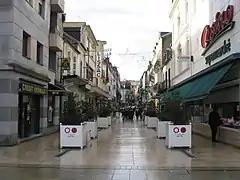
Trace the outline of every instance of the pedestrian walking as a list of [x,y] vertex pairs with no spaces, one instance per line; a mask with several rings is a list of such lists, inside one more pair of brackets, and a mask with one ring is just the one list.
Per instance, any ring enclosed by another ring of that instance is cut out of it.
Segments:
[[217,142],[216,137],[218,130],[218,128],[221,124],[221,116],[220,118],[218,111],[216,110],[218,110],[216,106],[215,107],[214,105],[213,110],[214,111],[210,112],[209,117],[209,125],[211,129],[212,135],[212,142]]

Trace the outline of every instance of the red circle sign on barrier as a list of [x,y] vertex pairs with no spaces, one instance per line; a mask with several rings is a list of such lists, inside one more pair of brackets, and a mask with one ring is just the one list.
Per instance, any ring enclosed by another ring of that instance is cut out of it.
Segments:
[[70,128],[67,127],[64,129],[65,133],[69,133],[70,132]]
[[72,133],[76,133],[77,132],[77,128],[72,128]]
[[179,133],[179,129],[180,128],[176,127],[174,128],[173,129],[174,134],[175,133]]
[[181,133],[185,133],[186,132],[186,128],[184,127],[181,128]]

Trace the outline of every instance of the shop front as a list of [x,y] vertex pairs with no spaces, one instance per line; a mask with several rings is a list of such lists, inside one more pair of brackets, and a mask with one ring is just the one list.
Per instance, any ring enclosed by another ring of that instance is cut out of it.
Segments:
[[40,106],[40,102],[42,97],[46,95],[47,95],[47,89],[37,85],[23,82],[22,81],[19,85],[18,107],[19,109],[18,122],[18,135],[20,139],[28,137],[40,133],[40,118],[42,110]]
[[236,37],[237,31],[240,31],[234,26],[239,26],[238,21],[235,22],[234,11],[234,5],[229,5],[222,13],[218,13],[215,17],[215,21],[211,25],[207,25],[203,30],[201,37],[201,44],[203,49],[201,61],[204,63],[205,69],[169,89],[168,95],[175,94],[177,93],[185,103],[187,108],[187,118],[192,119],[193,132],[211,138],[211,132],[208,123],[208,118],[209,114],[212,110],[213,105],[217,107],[223,123],[219,129],[218,140],[235,146],[240,147],[240,128],[239,105],[239,96],[240,64],[239,62],[240,58],[239,41],[236,40],[240,38],[240,36]]
[[48,84],[48,111],[47,115],[48,123],[48,127],[53,127],[51,126],[58,125],[60,121],[61,122],[63,108],[62,105],[61,106],[63,100],[62,97],[65,96],[66,92],[63,87],[62,87],[58,85]]

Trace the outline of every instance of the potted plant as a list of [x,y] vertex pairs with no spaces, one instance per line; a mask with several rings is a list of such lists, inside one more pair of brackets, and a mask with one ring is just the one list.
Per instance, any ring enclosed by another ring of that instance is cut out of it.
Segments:
[[64,103],[64,109],[62,122],[60,124],[60,147],[78,147],[82,148],[87,145],[86,144],[87,138],[86,123],[84,123],[84,119],[81,112],[78,101],[77,103],[76,101],[76,97],[73,93],[69,93],[66,97],[66,101]]
[[151,101],[147,104],[146,114],[147,116],[147,127],[150,128],[157,128],[157,120],[158,122],[156,107],[155,108],[155,103],[153,100]]
[[101,104],[98,114],[98,118],[97,119],[98,123],[98,127],[101,128],[108,128],[109,126],[109,117],[111,113],[111,109],[110,111],[108,104],[102,103],[104,104]]
[[185,105],[178,93],[169,97],[164,100],[164,107],[160,113],[160,119],[164,120],[165,121],[169,121],[165,127],[166,127],[166,144],[169,148],[178,147],[187,147],[191,148],[191,136],[192,132],[191,129],[191,125],[188,119],[186,118],[185,113]]
[[98,128],[96,118],[96,114],[93,108],[93,105],[88,101],[81,101],[80,104],[80,109],[81,109],[84,120],[84,121],[86,124],[86,128],[90,133],[90,137],[92,138],[96,138],[97,136]]

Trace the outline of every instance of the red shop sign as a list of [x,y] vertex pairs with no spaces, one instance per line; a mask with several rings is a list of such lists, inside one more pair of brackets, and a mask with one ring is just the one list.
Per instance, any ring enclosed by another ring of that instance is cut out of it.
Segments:
[[203,30],[201,37],[201,46],[206,49],[205,50],[202,54],[203,56],[207,51],[213,44],[216,40],[228,31],[232,29],[234,26],[235,22],[233,21],[234,11],[234,6],[232,5],[228,5],[227,9],[221,13],[219,12],[217,12],[215,16],[215,20],[212,24],[210,27],[210,25],[206,25]]

